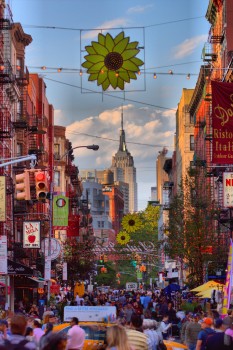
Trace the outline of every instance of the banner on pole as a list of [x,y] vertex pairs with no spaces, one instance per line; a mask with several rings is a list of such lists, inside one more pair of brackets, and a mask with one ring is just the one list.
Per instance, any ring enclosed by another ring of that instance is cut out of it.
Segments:
[[7,258],[7,237],[6,235],[2,235],[1,237],[0,235],[0,275],[2,274],[6,274],[8,273]]
[[67,227],[68,225],[69,204],[69,198],[65,196],[61,195],[57,195],[53,197],[53,226]]
[[5,222],[6,220],[6,177],[4,176],[0,176],[0,222]]
[[212,162],[219,164],[232,164],[233,160],[233,117],[233,84],[223,82],[211,81],[212,91],[212,117],[213,139]]

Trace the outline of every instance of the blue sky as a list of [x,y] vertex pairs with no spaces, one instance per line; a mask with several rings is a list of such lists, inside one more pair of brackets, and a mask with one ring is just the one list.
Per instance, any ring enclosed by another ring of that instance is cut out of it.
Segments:
[[[32,35],[33,41],[26,51],[26,62],[30,72],[35,72],[44,77],[47,87],[47,96],[55,111],[55,123],[67,127],[67,136],[74,145],[100,144],[99,152],[82,149],[75,152],[76,162],[80,169],[92,168],[101,169],[110,167],[112,156],[118,151],[121,109],[123,105],[124,125],[128,149],[134,158],[137,173],[139,210],[144,209],[150,197],[150,187],[156,185],[155,166],[158,153],[165,145],[172,155],[175,129],[175,112],[181,96],[183,88],[194,88],[201,63],[201,52],[208,36],[209,24],[205,18],[209,0],[117,0],[9,0],[14,22],[20,22],[26,33]],[[81,78],[79,74],[86,45],[90,45],[92,40],[96,41],[99,32],[105,33],[109,32],[113,37],[123,30],[131,41],[138,41],[140,47],[144,47],[138,56],[145,62],[142,71],[136,82],[127,85],[125,93],[112,91],[103,94],[94,82],[88,82],[85,73]],[[186,79],[186,74],[191,74],[190,80]],[[170,69],[174,71],[172,75],[167,74]],[[61,73],[57,72],[57,68],[62,68]],[[152,78],[156,71],[157,79]],[[43,66],[48,68],[42,71]]]

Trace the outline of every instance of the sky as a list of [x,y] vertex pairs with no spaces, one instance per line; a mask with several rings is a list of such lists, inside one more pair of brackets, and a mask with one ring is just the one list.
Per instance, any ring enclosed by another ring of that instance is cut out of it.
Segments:
[[[111,167],[112,158],[118,150],[122,110],[127,147],[134,159],[134,164],[137,170],[138,196],[138,209],[143,211],[151,197],[151,187],[156,185],[156,159],[159,153],[165,146],[168,150],[168,155],[172,155],[174,148],[175,122],[175,113],[184,88],[190,89],[195,87],[199,70],[202,63],[201,55],[204,44],[208,40],[209,24],[205,17],[209,0],[67,0],[8,0],[11,9],[14,22],[20,22],[25,33],[32,35],[33,42],[26,48],[26,64],[30,73],[37,73],[44,78],[47,87],[46,92],[49,103],[54,106],[55,124],[67,127],[66,136],[72,143],[73,147],[84,145],[98,144],[101,148],[96,152],[82,148],[74,151],[76,164],[80,170],[91,168],[101,170]],[[133,41],[138,41],[140,49],[138,56],[144,63],[136,81],[126,84],[125,91],[121,92],[110,89],[104,93],[95,82],[89,82],[85,70],[81,77],[79,73],[86,53],[85,47],[98,39],[98,33],[109,33],[114,37],[122,31]],[[174,74],[168,74],[170,69]],[[158,77],[154,79],[154,72]],[[190,79],[185,78],[190,74]]]

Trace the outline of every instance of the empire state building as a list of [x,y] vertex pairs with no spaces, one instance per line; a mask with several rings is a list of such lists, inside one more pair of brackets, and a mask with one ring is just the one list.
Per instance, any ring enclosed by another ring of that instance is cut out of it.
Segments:
[[119,182],[119,187],[125,188],[123,183],[128,184],[127,189],[128,187],[128,199],[127,194],[123,189],[124,200],[125,204],[124,211],[125,213],[130,212],[132,213],[137,211],[137,192],[136,173],[136,169],[134,166],[134,161],[132,156],[127,149],[125,137],[125,132],[123,128],[123,112],[122,110],[121,118],[121,122],[120,139],[119,148],[116,154],[112,158],[112,164],[111,168],[110,168],[114,175],[114,182]]

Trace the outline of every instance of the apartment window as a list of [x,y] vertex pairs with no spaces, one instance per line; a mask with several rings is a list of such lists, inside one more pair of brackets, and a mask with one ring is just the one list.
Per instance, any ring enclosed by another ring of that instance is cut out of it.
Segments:
[[59,187],[60,185],[60,171],[55,171],[54,174],[54,186]]
[[16,63],[16,78],[20,78],[22,73],[21,74],[22,70],[22,60],[21,58],[17,58]]
[[60,144],[54,144],[54,159],[56,160],[60,160]]
[[24,155],[23,154],[23,144],[21,143],[17,143],[17,147],[16,145],[17,149],[16,151],[17,153],[17,157]]
[[20,99],[17,103],[17,115],[21,117],[23,113],[23,101],[21,100]]
[[97,224],[98,224],[98,228],[104,228],[104,221],[98,221]]
[[194,135],[190,135],[190,151],[194,151]]

